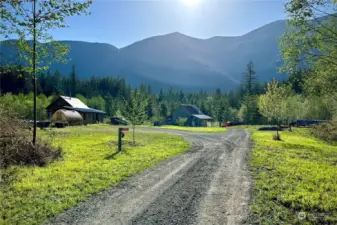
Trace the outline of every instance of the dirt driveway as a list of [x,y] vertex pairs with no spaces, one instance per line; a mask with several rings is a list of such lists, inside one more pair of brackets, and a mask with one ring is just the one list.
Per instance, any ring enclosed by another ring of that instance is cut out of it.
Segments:
[[232,129],[225,133],[211,134],[152,129],[142,129],[150,132],[155,131],[165,132],[183,136],[192,143],[191,149],[180,155],[164,161],[154,168],[148,170],[143,173],[131,178],[117,186],[108,190],[81,203],[76,207],[68,210],[60,216],[52,219],[48,224],[101,224],[117,225],[122,224],[152,225],[156,224],[163,225],[176,224],[183,225],[244,224],[249,212],[250,188],[251,184],[247,164],[249,148],[249,133],[245,131]]

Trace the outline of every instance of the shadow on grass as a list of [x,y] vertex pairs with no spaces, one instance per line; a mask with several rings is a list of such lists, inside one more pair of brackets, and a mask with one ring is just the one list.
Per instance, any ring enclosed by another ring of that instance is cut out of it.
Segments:
[[[116,146],[116,152],[115,152],[110,155],[108,155],[104,158],[107,160],[115,159],[115,156],[119,154],[132,155],[124,148],[127,147],[137,147],[146,146],[143,144],[138,142],[134,143],[133,142],[128,140],[124,140],[122,143],[122,150],[118,152],[117,150],[118,142],[116,141],[110,141],[103,143],[106,145],[112,146]],[[101,145],[101,142],[100,144],[97,145]]]
[[110,155],[108,155],[104,158],[107,160],[115,160],[115,156],[121,153],[121,150],[119,153],[118,151]]
[[287,148],[285,149],[290,149],[305,150],[305,151],[310,150],[320,152],[322,151],[322,148],[313,146],[312,145],[304,144],[298,144],[288,143],[284,142],[286,143],[282,143],[282,147]]
[[108,155],[104,158],[107,160],[115,160],[115,156],[120,155],[118,154],[123,154],[129,156],[131,155],[128,151],[122,148],[122,149],[121,151],[117,151],[111,154],[112,155]]

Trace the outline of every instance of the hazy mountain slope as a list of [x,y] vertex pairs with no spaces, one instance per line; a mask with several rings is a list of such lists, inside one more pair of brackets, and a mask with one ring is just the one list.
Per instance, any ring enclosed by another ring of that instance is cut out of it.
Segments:
[[97,43],[93,43],[73,41],[62,41],[63,44],[69,45],[68,64],[56,64],[52,65],[52,71],[57,69],[63,74],[69,74],[71,70],[72,65],[75,65],[76,67],[77,74],[82,77],[87,77],[93,75],[101,76],[105,76],[112,75],[111,72],[115,70],[114,64],[118,58],[119,49],[109,44]]
[[[175,33],[147,38],[120,49],[108,44],[82,42],[74,41],[61,41],[71,47],[68,56],[69,60],[67,64],[52,64],[51,71],[59,70],[64,75],[70,74],[72,65],[74,64],[78,75],[83,78],[93,76],[125,76],[128,82],[134,85],[141,83],[148,83],[162,87],[170,86],[192,90],[221,88],[226,89],[234,89],[241,81],[245,67],[249,60],[254,61],[257,74],[261,80],[267,81],[274,77],[281,78],[281,75],[276,74],[277,66],[281,63],[278,51],[278,39],[284,32],[286,25],[285,21],[276,21],[238,37],[215,37],[208,39],[198,39],[179,33]],[[0,49],[4,55],[14,53],[8,50]]]

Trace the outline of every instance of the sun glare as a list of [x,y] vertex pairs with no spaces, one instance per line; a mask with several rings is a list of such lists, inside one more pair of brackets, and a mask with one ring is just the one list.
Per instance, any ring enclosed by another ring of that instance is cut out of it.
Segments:
[[181,0],[184,5],[192,7],[193,6],[199,5],[198,4],[202,1],[200,0]]

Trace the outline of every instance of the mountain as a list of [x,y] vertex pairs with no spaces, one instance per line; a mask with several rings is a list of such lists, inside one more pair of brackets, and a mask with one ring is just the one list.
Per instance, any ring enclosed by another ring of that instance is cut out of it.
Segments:
[[[149,83],[158,88],[172,87],[193,90],[221,88],[227,90],[237,87],[242,80],[246,65],[249,60],[253,60],[257,74],[262,81],[267,81],[275,77],[281,80],[284,75],[277,74],[277,67],[281,64],[278,48],[278,39],[286,29],[286,21],[276,21],[241,36],[233,37],[214,37],[207,39],[194,38],[177,32],[165,35],[151,37],[137,42],[120,49],[108,44],[73,41],[60,41],[70,47],[67,64],[51,64],[51,71],[59,70],[63,75],[70,74],[72,65],[76,66],[77,74],[82,78],[93,76],[125,76],[126,80],[133,85],[137,85],[141,83]],[[3,56],[13,56],[13,50],[3,47],[0,50]]]

